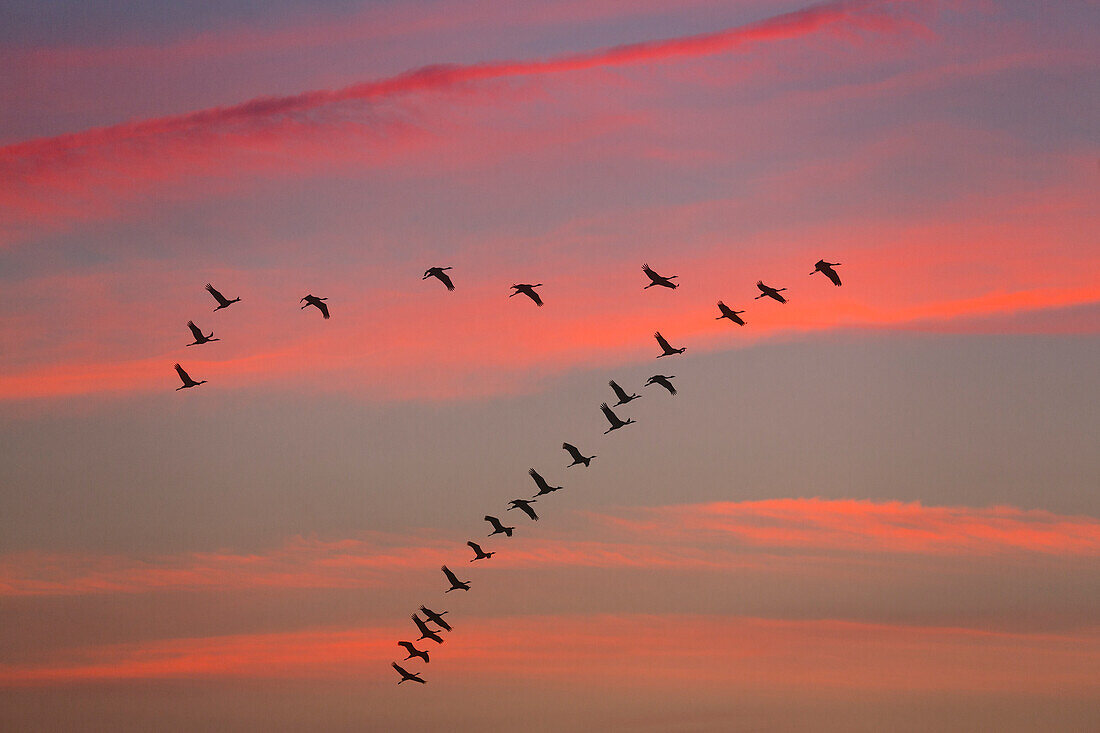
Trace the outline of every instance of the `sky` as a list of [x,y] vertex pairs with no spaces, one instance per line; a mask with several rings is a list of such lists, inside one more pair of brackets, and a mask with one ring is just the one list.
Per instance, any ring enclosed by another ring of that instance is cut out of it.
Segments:
[[[90,2],[13,0],[0,32],[0,396],[0,728],[7,730],[200,730],[1046,731],[1100,728],[1100,410],[1100,134],[1100,4],[986,0],[823,2],[600,0]],[[446,611],[454,629],[421,660],[401,661],[419,604]],[[637,422],[604,436],[609,378],[643,397],[617,410]],[[506,505],[535,492],[530,467],[564,490],[538,499],[536,524]],[[840,263],[841,288],[810,272],[820,258]],[[428,266],[451,266],[456,291],[420,277]],[[755,299],[757,279],[787,290],[788,304]],[[521,282],[539,283],[545,307],[507,293]],[[563,440],[596,457],[589,468],[568,466]],[[306,293],[327,296],[332,319],[298,306]],[[657,362],[656,329],[687,352]],[[516,527],[514,537],[488,537],[487,512]],[[646,262],[680,286],[644,289]],[[428,685],[398,684],[391,660],[423,675]],[[206,282],[242,302],[215,313]],[[221,340],[190,348],[189,319]],[[445,595],[444,562],[472,587]],[[718,299],[744,312],[745,327],[718,318]],[[654,374],[675,375],[676,396],[644,383]],[[176,361],[204,385],[177,392]],[[471,565],[470,539],[497,554]]]

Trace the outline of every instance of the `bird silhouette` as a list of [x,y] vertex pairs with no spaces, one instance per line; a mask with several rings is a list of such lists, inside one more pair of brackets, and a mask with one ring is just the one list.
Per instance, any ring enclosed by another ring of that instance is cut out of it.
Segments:
[[746,311],[737,311],[730,309],[723,301],[718,301],[717,305],[721,313],[722,314],[715,319],[719,320],[726,318],[737,324],[742,326],[745,325],[745,321],[739,316]]
[[550,486],[540,474],[532,467],[529,471],[529,475],[531,476],[539,490],[535,497],[553,492],[561,489],[564,487],[556,487]]
[[519,509],[529,516],[533,520],[538,521],[539,518],[530,505],[537,502],[534,499],[530,500],[516,499],[511,501],[508,510]]
[[675,375],[668,376],[660,375],[654,375],[647,380],[646,384],[649,385],[657,384],[665,388],[673,395],[677,394],[677,391],[670,381],[671,379],[675,378]]
[[428,620],[438,625],[442,629],[448,631],[452,630],[451,626],[441,617],[449,611],[445,611],[437,613],[423,605],[421,605],[419,610],[424,613]]
[[616,381],[612,380],[608,382],[619,401],[614,406],[619,406],[624,405],[635,399],[638,399],[641,395],[635,394],[628,395]]
[[391,663],[393,667],[403,678],[397,683],[400,684],[406,681],[414,681],[422,684],[426,684],[426,681],[419,676],[419,674],[410,673],[395,662]]
[[671,280],[676,278],[676,275],[664,277],[655,272],[648,264],[643,264],[643,271],[651,280],[650,284],[646,285],[643,289],[647,289],[654,286],[660,286],[672,289],[678,288],[677,284],[671,282]]
[[174,367],[183,383],[181,387],[176,388],[176,391],[197,386],[207,382],[207,380],[196,381],[191,378],[186,371],[182,368],[180,364],[176,363]]
[[397,645],[404,647],[408,653],[406,660],[410,659],[414,657],[419,657],[423,659],[425,663],[429,663],[429,655],[427,651],[418,650],[412,642],[404,641],[400,641]]
[[490,537],[496,534],[502,533],[511,538],[514,528],[515,527],[509,527],[503,526],[498,517],[487,515],[483,518],[492,525],[494,531],[490,533]]
[[441,569],[444,574],[452,585],[445,592],[461,589],[468,592],[470,586],[468,581],[460,581],[446,565],[442,565]]
[[417,640],[429,639],[434,641],[439,644],[443,644],[443,639],[434,631],[429,628],[424,621],[420,619],[418,615],[414,613],[412,619],[421,633],[421,635]]
[[188,321],[187,325],[191,332],[195,340],[193,343],[187,345],[187,346],[204,344],[213,341],[221,340],[218,338],[213,338],[213,332],[208,335],[204,335],[201,329],[195,325],[193,321]]
[[574,461],[566,467],[571,467],[575,465],[582,464],[587,468],[595,455],[591,456],[585,457],[576,446],[563,441],[562,448],[568,452]]
[[422,278],[424,280],[430,277],[435,277],[443,283],[448,291],[454,291],[455,288],[451,279],[445,272],[447,270],[454,269],[451,267],[432,267],[426,270]]
[[672,355],[681,354],[686,350],[686,347],[682,347],[678,349],[672,348],[665,338],[659,332],[655,332],[654,336],[660,346],[661,346],[664,352],[656,357],[659,358]]
[[475,557],[469,561],[474,562],[478,560],[491,558],[495,554],[495,551],[486,552],[476,543],[472,541],[468,541],[467,544],[475,553]]
[[809,274],[811,275],[820,272],[826,275],[831,282],[836,286],[841,286],[841,280],[839,276],[833,268],[840,265],[842,263],[830,263],[824,260],[819,260],[815,265],[815,270]]
[[302,298],[300,302],[304,302],[307,304],[300,307],[303,309],[310,306],[315,306],[321,313],[324,319],[330,319],[330,313],[327,305],[324,301],[328,298],[322,298],[310,294]]
[[608,430],[604,431],[605,434],[620,428],[624,426],[636,422],[630,418],[624,421],[619,418],[606,403],[601,403],[600,408],[611,425]]
[[534,301],[537,306],[541,307],[544,305],[539,295],[534,289],[535,288],[542,286],[542,282],[537,284],[514,284],[510,287],[515,291],[508,296],[512,297],[521,293],[526,295]]
[[756,296],[755,299],[759,299],[765,297],[769,297],[781,303],[785,303],[788,301],[781,295],[779,293],[786,290],[786,288],[774,288],[764,284],[762,281],[758,281],[756,285],[761,292],[761,295]]
[[218,290],[214,288],[212,284],[207,283],[205,287],[219,304],[214,310],[215,312],[220,309],[227,308],[234,303],[238,302],[242,299],[240,297],[230,300],[225,298]]

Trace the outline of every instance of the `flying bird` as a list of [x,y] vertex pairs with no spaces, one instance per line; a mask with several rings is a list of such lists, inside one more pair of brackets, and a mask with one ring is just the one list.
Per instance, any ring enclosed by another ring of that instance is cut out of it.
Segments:
[[420,619],[418,615],[414,613],[412,618],[422,635],[417,640],[429,639],[434,641],[439,644],[443,644],[443,639],[434,631],[429,628],[424,621]]
[[228,307],[232,304],[241,301],[240,297],[230,300],[225,298],[218,290],[214,288],[212,284],[207,283],[205,287],[219,304],[214,310],[215,311]]
[[300,302],[304,302],[307,304],[300,307],[304,309],[310,306],[315,306],[321,313],[324,319],[329,319],[330,315],[328,307],[323,301],[327,300],[327,298],[322,298],[310,294],[302,298]]
[[636,422],[630,418],[624,421],[618,418],[618,417],[606,403],[601,403],[600,408],[609,422],[611,427],[603,433],[606,434],[624,426]]
[[193,343],[187,345],[187,346],[204,344],[213,341],[221,340],[218,338],[214,338],[213,332],[208,335],[204,335],[201,329],[195,325],[193,321],[188,321],[187,325],[191,332],[195,340]]
[[643,289],[647,289],[654,286],[660,286],[672,289],[676,288],[677,284],[671,282],[671,280],[676,278],[676,275],[664,277],[655,272],[648,264],[643,264],[643,271],[651,280],[650,284],[646,285]]
[[496,534],[502,533],[511,538],[514,528],[515,527],[509,527],[503,526],[498,517],[487,515],[483,518],[492,525],[494,531],[490,533],[490,537]]
[[391,663],[393,667],[403,678],[397,683],[400,684],[406,681],[414,681],[422,684],[426,684],[426,681],[419,676],[419,674],[410,673],[395,662]]
[[659,332],[655,332],[654,336],[660,346],[661,346],[664,352],[656,357],[659,358],[672,355],[681,354],[686,350],[686,347],[682,347],[678,349],[672,348],[665,338]]
[[745,323],[740,314],[746,311],[734,311],[721,301],[718,301],[717,305],[721,313],[721,315],[715,318],[718,320],[726,318],[739,325],[743,326]]
[[526,295],[534,301],[537,306],[542,307],[543,303],[539,295],[534,289],[543,285],[539,283],[537,284],[514,284],[510,287],[515,291],[508,296],[512,297],[521,293]]
[[182,368],[180,364],[176,363],[174,367],[184,384],[180,387],[176,388],[176,391],[197,386],[206,382],[207,380],[196,381],[191,378],[186,371]]
[[532,467],[529,471],[529,475],[531,476],[539,490],[535,497],[546,494],[562,489],[564,487],[556,487],[550,486],[542,476]]
[[533,520],[538,521],[539,518],[530,505],[536,503],[534,499],[530,500],[516,499],[511,501],[508,510],[519,509],[529,516]]
[[445,592],[461,589],[468,592],[470,586],[468,581],[460,581],[446,565],[442,565],[441,569],[451,584],[451,587],[446,590]]
[[418,650],[412,642],[405,641],[401,641],[397,644],[407,650],[408,656],[404,659],[407,660],[415,657],[419,657],[423,659],[425,663],[429,663],[429,655],[427,651]]
[[647,380],[646,384],[649,385],[657,384],[665,388],[673,395],[677,394],[677,391],[670,381],[671,379],[675,378],[675,375],[668,376],[660,375],[654,375]]
[[478,560],[491,558],[495,554],[495,551],[486,552],[476,543],[472,541],[468,541],[467,544],[475,553],[475,557],[469,561],[474,562]]
[[762,281],[758,281],[756,285],[761,292],[755,299],[759,299],[765,297],[769,297],[781,303],[787,303],[786,299],[778,293],[787,289],[785,288],[774,288],[764,284]]
[[574,461],[567,467],[582,464],[587,468],[590,464],[590,462],[596,455],[585,457],[576,446],[563,441],[562,448],[568,452]]
[[422,280],[426,280],[430,277],[435,277],[441,281],[444,284],[448,291],[454,291],[455,288],[451,279],[445,272],[447,270],[454,269],[451,267],[430,267],[423,275]]
[[640,397],[639,395],[635,394],[628,395],[616,381],[610,380],[609,384],[619,401],[614,406],[619,406],[624,405],[631,401]]
[[451,626],[442,618],[443,615],[449,612],[445,611],[437,613],[421,604],[420,609],[430,621],[438,625],[442,629],[448,631],[452,630]]
[[842,263],[830,263],[824,260],[819,260],[815,265],[815,270],[809,274],[811,275],[817,272],[820,272],[826,275],[831,282],[836,286],[841,286],[841,280],[839,276],[833,268],[840,265]]

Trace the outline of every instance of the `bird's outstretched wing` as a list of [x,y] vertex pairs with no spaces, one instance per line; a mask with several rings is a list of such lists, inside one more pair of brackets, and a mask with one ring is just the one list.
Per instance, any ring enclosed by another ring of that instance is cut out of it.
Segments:
[[835,286],[841,286],[841,280],[838,274],[831,266],[827,266],[822,270],[824,273]]
[[652,280],[656,280],[660,278],[660,277],[646,262],[642,267],[644,273]]
[[175,363],[174,367],[181,379],[185,384],[191,381],[189,376],[179,363]]
[[448,291],[454,291],[455,287],[452,281],[448,275],[444,271],[439,271],[437,275],[438,279],[444,284]]
[[579,449],[575,446],[563,441],[562,448],[568,452],[575,460],[580,458],[581,456]]
[[441,569],[449,581],[453,584],[459,583],[457,577],[449,569],[446,565],[442,565]]
[[321,312],[324,319],[330,319],[330,313],[327,304],[322,301],[318,300],[315,304]]
[[205,287],[208,290],[218,303],[223,305],[228,303],[227,299],[210,283],[207,283]]
[[544,304],[540,296],[534,289],[529,289],[528,294],[538,307],[542,307]]
[[196,340],[202,340],[204,336],[199,328],[192,321],[188,321],[187,325]]
[[655,332],[654,336],[657,341],[662,348],[667,351],[672,350],[670,345],[664,337],[659,332]]
[[612,389],[616,396],[621,402],[625,400],[629,397],[622,388],[614,380],[610,380],[609,385]]
[[548,486],[546,482],[540,474],[533,468],[529,469],[529,474],[532,478],[540,490],[545,488]]
[[476,554],[483,554],[481,547],[476,543],[472,541],[468,541],[467,544]]
[[600,408],[603,413],[608,420],[613,424],[617,421],[617,417],[606,403],[601,403]]

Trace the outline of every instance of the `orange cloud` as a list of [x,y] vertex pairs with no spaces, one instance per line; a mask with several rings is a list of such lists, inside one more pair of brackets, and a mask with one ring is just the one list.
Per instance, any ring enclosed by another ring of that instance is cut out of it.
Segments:
[[[461,684],[516,677],[584,684],[594,681],[621,688],[673,684],[729,689],[844,689],[964,692],[1020,692],[1071,695],[1098,691],[1095,670],[1100,660],[1100,632],[1094,628],[1059,634],[1003,632],[971,628],[906,626],[833,620],[789,620],[728,616],[664,615],[605,615],[597,616],[540,616],[452,619],[455,629],[441,646],[431,645],[432,664],[417,668],[428,680]],[[395,643],[410,632],[412,624],[166,640],[62,650],[34,663],[0,665],[0,685],[33,686],[150,679],[309,679],[353,678],[384,685],[396,682],[388,661],[400,658]]]
[[[1068,559],[1100,556],[1100,519],[1009,507],[929,507],[914,503],[810,499],[779,499],[662,507],[592,515],[593,521],[616,532],[603,542],[575,539],[572,535],[520,537],[490,563],[479,565],[474,572],[569,567],[720,570],[747,569],[787,572],[810,565],[839,567],[859,563],[854,557],[835,557],[836,552],[893,555],[903,553],[966,558],[1025,553]],[[357,537],[333,540],[295,538],[280,548],[246,555],[223,551],[140,558],[21,552],[0,557],[0,596],[74,595],[96,593],[140,593],[167,590],[237,590],[255,588],[355,588],[392,586],[405,581],[409,568],[432,573],[441,564],[469,556],[459,537],[454,542],[434,538],[410,540],[380,533],[368,533]],[[797,555],[775,555],[765,550],[797,550]]]
[[829,500],[818,498],[709,503],[638,510],[641,518],[602,517],[607,523],[636,532],[697,536],[701,531],[746,546],[898,553],[977,556],[1019,552],[1076,557],[1100,557],[1100,520],[1085,516],[1064,516],[1041,510],[1027,510],[1009,506],[986,507],[929,507],[919,503],[881,502],[866,500]]

